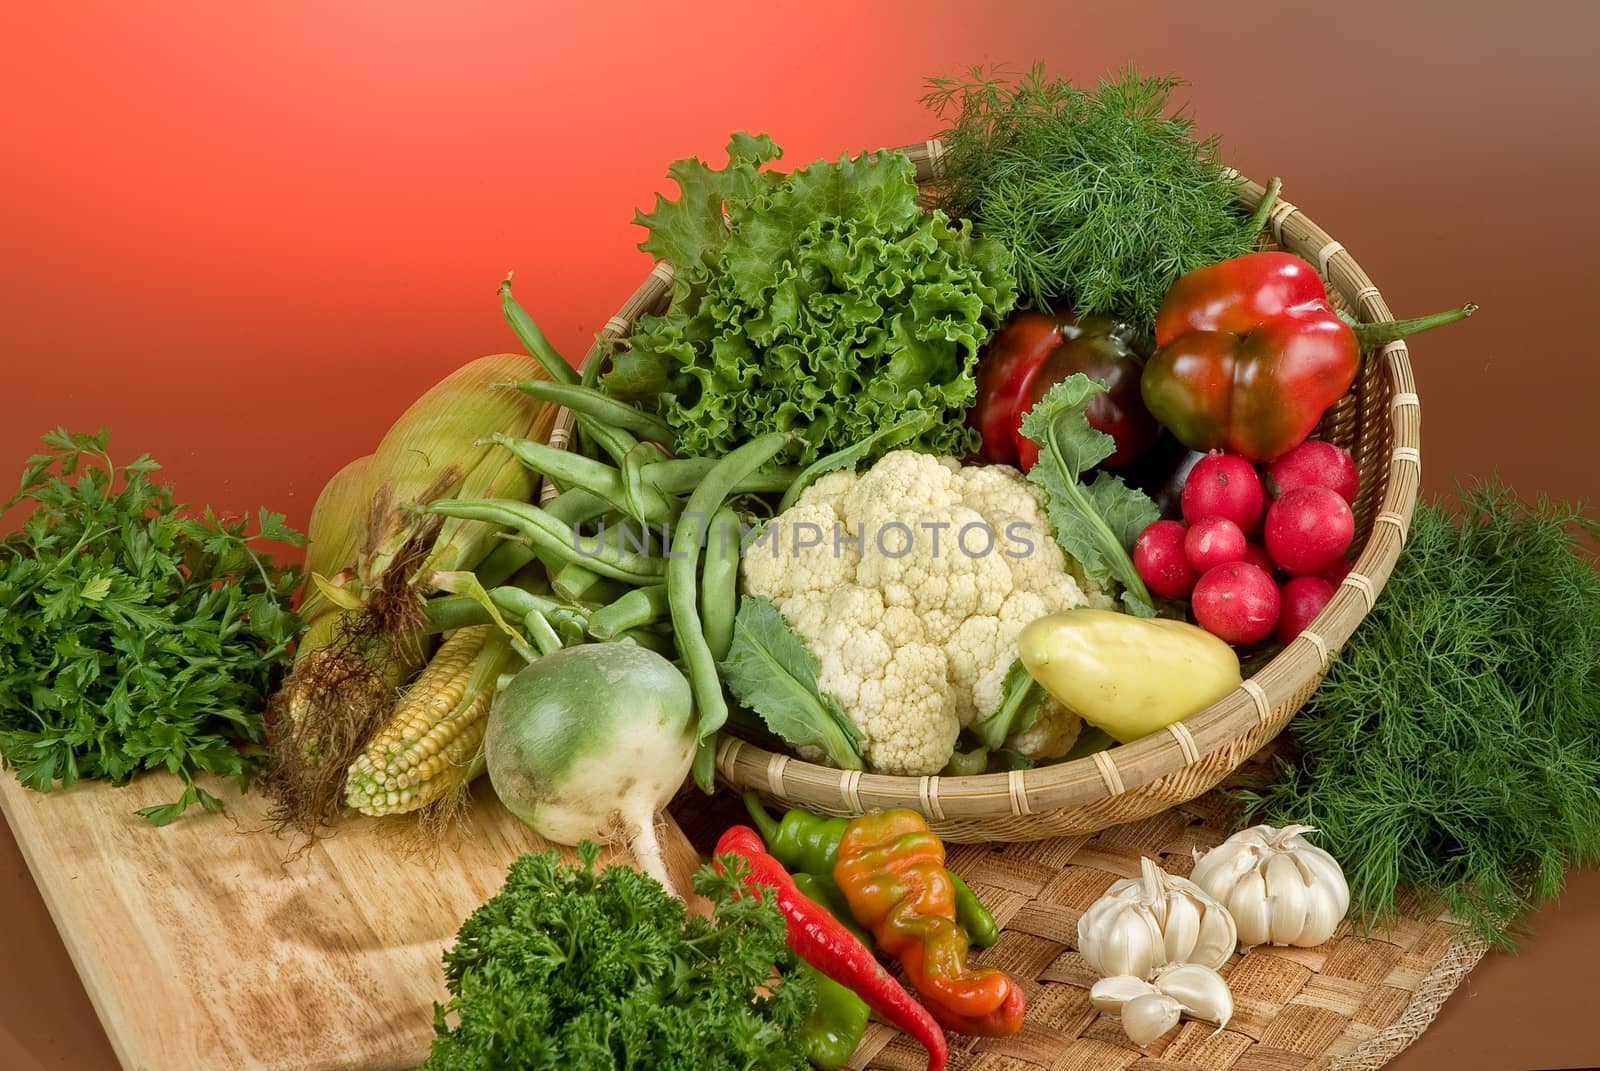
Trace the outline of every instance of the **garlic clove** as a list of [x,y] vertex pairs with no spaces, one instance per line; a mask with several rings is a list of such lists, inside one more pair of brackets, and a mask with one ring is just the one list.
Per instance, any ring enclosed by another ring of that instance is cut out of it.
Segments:
[[1120,1013],[1124,1031],[1133,1043],[1142,1047],[1159,1038],[1179,1022],[1183,1008],[1178,1001],[1162,993],[1154,992],[1134,999],[1124,1004]]
[[1139,997],[1156,993],[1157,989],[1147,981],[1131,975],[1121,975],[1102,979],[1096,982],[1090,991],[1090,1000],[1094,1007],[1101,1011],[1115,1014],[1119,1012],[1125,1004]]
[[1339,900],[1335,892],[1325,886],[1314,885],[1309,888],[1309,903],[1304,926],[1291,944],[1302,947],[1312,947],[1322,944],[1331,938],[1344,917],[1347,905]]
[[1226,902],[1226,906],[1236,925],[1238,944],[1249,947],[1267,943],[1270,935],[1266,883],[1263,875],[1256,869],[1240,877]]
[[1252,846],[1234,837],[1230,840],[1198,857],[1189,879],[1216,899],[1223,900],[1240,877],[1258,865],[1258,854]]
[[1292,943],[1304,928],[1309,904],[1309,891],[1292,855],[1279,853],[1271,857],[1265,868],[1265,881],[1268,909],[1268,934],[1272,944],[1283,945]]
[[1191,896],[1176,890],[1168,893],[1166,918],[1163,930],[1164,955],[1161,963],[1184,962],[1189,958],[1199,938],[1201,922],[1201,907]]
[[1202,965],[1193,963],[1170,966],[1158,972],[1154,984],[1158,991],[1178,1001],[1190,1016],[1216,1024],[1220,1030],[1230,1021],[1233,1013],[1233,999],[1226,981],[1214,970]]
[[1188,961],[1219,969],[1234,953],[1238,941],[1235,921],[1227,908],[1219,904],[1206,907],[1202,920],[1200,934]]

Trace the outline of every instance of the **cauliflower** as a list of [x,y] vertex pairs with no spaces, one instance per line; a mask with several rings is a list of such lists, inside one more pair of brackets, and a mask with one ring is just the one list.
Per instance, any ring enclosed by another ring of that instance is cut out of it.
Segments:
[[[768,598],[820,661],[817,687],[832,694],[864,735],[863,758],[874,771],[905,775],[937,774],[950,760],[960,730],[994,713],[1000,705],[1005,675],[1014,661],[1016,636],[1027,623],[1046,614],[1082,605],[1112,606],[1109,596],[1084,585],[1051,535],[1042,491],[1009,466],[964,467],[953,459],[897,450],[860,475],[836,471],[817,480],[790,509],[771,520],[748,550],[743,565],[746,591]],[[1031,757],[1052,758],[1067,753],[1078,733],[1078,718],[1047,701],[1035,725],[1007,742]]]

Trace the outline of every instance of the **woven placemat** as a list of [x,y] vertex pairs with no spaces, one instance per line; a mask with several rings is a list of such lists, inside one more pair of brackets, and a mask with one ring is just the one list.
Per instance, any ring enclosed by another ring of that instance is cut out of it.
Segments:
[[[1233,991],[1236,1011],[1226,1030],[1187,1021],[1141,1050],[1126,1038],[1117,1019],[1094,1010],[1087,994],[1096,977],[1076,948],[1077,919],[1116,879],[1138,876],[1140,856],[1149,856],[1172,874],[1189,875],[1194,851],[1217,846],[1234,826],[1239,808],[1220,790],[1146,819],[1087,835],[1012,845],[948,845],[948,863],[966,879],[1003,928],[1000,940],[978,960],[999,967],[1022,983],[1029,1001],[1023,1032],[1006,1040],[952,1037],[950,1067],[956,1071],[1123,1071],[1370,1071],[1390,1061],[1425,1030],[1445,1001],[1486,950],[1450,916],[1402,893],[1397,915],[1367,934],[1347,920],[1329,942],[1314,948],[1260,948],[1233,958],[1221,970]],[[848,1067],[876,1071],[923,1071],[926,1052],[895,1030],[874,1020]],[[673,810],[696,845],[704,852],[725,825],[744,819],[736,800],[724,792],[711,804],[685,796]],[[1234,777],[1247,777],[1258,767],[1259,757]]]

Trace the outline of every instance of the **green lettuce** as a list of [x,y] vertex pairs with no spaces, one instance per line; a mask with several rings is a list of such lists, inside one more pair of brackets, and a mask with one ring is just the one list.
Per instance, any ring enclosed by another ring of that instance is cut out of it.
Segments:
[[769,137],[735,134],[728,148],[729,164],[718,172],[696,159],[677,161],[668,172],[681,191],[675,202],[658,195],[653,211],[636,216],[650,234],[640,247],[676,269],[672,303],[665,315],[642,317],[626,350],[616,355],[602,385],[611,395],[656,408],[675,429],[679,452],[716,457],[767,431],[797,431],[801,435],[781,461],[802,465],[916,413],[934,418],[910,446],[960,456],[978,445],[964,415],[976,394],[972,371],[984,343],[1016,302],[1010,257],[998,244],[972,235],[970,225],[920,208],[912,162],[901,152],[877,152],[816,163],[789,174],[760,168],[782,154]]

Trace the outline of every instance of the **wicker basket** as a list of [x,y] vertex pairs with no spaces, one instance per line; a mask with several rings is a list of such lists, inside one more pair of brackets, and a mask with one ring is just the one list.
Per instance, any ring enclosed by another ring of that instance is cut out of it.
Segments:
[[[1352,391],[1327,413],[1315,434],[1352,452],[1362,485],[1355,509],[1358,558],[1327,607],[1295,641],[1224,699],[1150,737],[1078,760],[1007,773],[960,777],[896,776],[833,769],[769,751],[730,737],[720,741],[716,768],[722,780],[736,789],[755,789],[773,801],[831,814],[857,814],[878,808],[909,807],[923,814],[942,837],[955,842],[1018,842],[1089,833],[1148,816],[1205,793],[1280,732],[1318,685],[1333,654],[1371,608],[1401,550],[1420,486],[1419,403],[1404,342],[1394,342],[1366,359]],[[1387,304],[1352,256],[1289,202],[1279,199],[1269,218],[1274,243],[1311,261],[1329,283],[1330,298],[1365,322],[1391,319]],[[586,360],[605,361],[641,315],[663,311],[669,299],[673,269],[661,262],[602,330]],[[918,182],[926,187],[938,178],[942,145],[933,141],[902,149],[916,164]],[[562,447],[571,439],[572,414],[561,413],[551,443]],[[1240,197],[1250,210],[1258,204],[1264,188],[1247,182]]]

